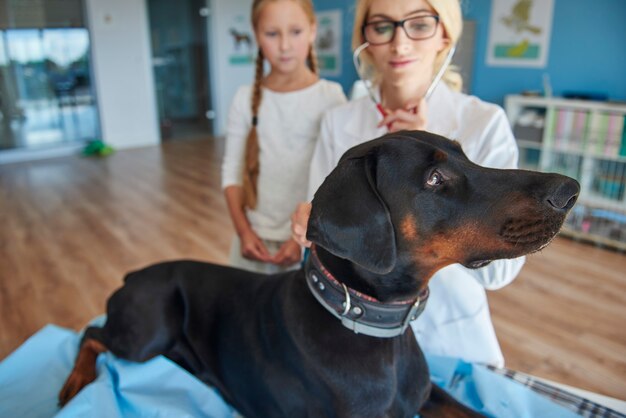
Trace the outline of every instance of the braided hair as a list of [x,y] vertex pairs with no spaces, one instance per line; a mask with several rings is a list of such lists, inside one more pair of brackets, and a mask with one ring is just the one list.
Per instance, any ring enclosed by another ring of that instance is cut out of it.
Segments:
[[[251,125],[252,125],[247,137],[244,155],[243,178],[243,206],[252,209],[256,208],[258,192],[257,191],[258,179],[260,171],[259,155],[260,151],[257,128],[259,120],[258,114],[262,99],[262,87],[264,63],[264,56],[262,50],[259,48],[256,60],[255,71],[255,78],[251,96],[251,110],[252,116]],[[318,62],[314,47],[311,45],[307,59],[310,70],[317,75],[319,75]],[[254,0],[252,10],[252,23],[255,28],[262,5],[268,0]],[[307,14],[314,21],[313,7],[310,0],[300,0],[299,2]]]

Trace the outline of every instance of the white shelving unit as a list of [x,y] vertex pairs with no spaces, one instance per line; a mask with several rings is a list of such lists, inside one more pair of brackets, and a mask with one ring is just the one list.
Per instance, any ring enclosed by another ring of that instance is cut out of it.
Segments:
[[549,172],[557,172],[577,179],[581,185],[581,192],[578,202],[570,214],[562,230],[563,234],[591,241],[621,250],[626,250],[626,134],[625,130],[626,104],[512,95],[505,98],[505,108],[520,150],[520,168]]

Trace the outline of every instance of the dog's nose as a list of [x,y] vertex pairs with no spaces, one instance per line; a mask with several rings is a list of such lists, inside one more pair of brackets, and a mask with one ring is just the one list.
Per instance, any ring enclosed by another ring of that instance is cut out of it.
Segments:
[[573,207],[579,195],[580,187],[579,183],[575,180],[568,177],[558,175],[559,182],[546,200],[554,209],[567,211]]

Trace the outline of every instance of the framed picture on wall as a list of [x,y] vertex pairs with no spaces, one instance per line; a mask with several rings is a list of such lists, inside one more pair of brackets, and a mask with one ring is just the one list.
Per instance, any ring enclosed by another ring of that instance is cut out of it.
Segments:
[[316,46],[317,57],[321,76],[326,77],[331,76],[340,76],[342,69],[341,53],[342,39],[342,26],[341,22],[342,16],[340,9],[317,12],[316,15],[318,24]]
[[487,56],[487,65],[496,66],[523,67],[532,67],[541,68],[546,66],[552,24],[554,0],[493,0],[492,5]]
[[256,45],[252,28],[250,22],[250,16],[246,13],[238,13],[228,17],[228,36],[231,42],[227,43],[228,53],[228,61],[231,66],[249,66],[253,64],[256,57]]

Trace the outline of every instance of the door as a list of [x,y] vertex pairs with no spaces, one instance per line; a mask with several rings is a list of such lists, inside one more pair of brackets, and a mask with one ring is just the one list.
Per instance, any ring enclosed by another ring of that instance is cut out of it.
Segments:
[[154,75],[161,136],[161,140],[178,139],[192,139],[210,136],[213,130],[210,94],[207,35],[208,31],[208,11],[207,0],[182,0],[174,2],[170,0],[148,0]]

